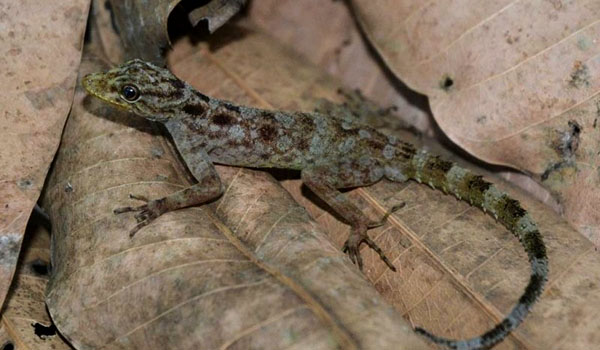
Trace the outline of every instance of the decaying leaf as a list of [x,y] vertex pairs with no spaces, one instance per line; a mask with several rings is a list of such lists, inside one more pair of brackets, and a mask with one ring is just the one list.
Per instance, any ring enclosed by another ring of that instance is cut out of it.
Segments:
[[[164,55],[171,45],[167,26],[170,14],[178,6],[185,6],[184,11],[188,12],[190,26],[195,26],[200,20],[207,20],[210,31],[214,31],[239,11],[244,4],[246,0],[226,0],[198,1],[194,2],[177,0],[99,0],[94,3],[99,5],[103,3],[110,8],[110,15],[114,21],[115,29],[119,35],[123,44],[125,58],[129,59],[136,58],[141,58],[159,65],[164,65]],[[98,12],[106,14],[98,5]],[[103,16],[105,23],[108,16]]]
[[122,62],[126,60],[126,52],[121,40],[117,27],[111,4],[109,0],[92,0],[92,4],[88,21],[89,23],[86,34],[90,39],[89,41],[100,47],[97,51],[102,52],[104,57],[109,58],[115,62]]
[[36,220],[28,225],[27,235],[24,241],[22,253],[20,257],[15,279],[7,298],[0,322],[0,349],[5,350],[11,349],[22,350],[67,350],[72,349],[59,335],[46,310],[45,303],[45,290],[50,270],[50,237],[48,231]]
[[[479,210],[442,193],[412,182],[401,184],[382,182],[372,187],[355,190],[349,193],[374,220],[395,204],[405,202],[406,206],[393,217],[388,225],[369,232],[377,242],[394,260],[399,272],[393,273],[380,263],[379,258],[367,249],[363,251],[367,266],[366,275],[386,299],[414,325],[422,326],[439,334],[458,338],[473,336],[487,329],[502,318],[519,298],[530,274],[526,257],[519,242],[500,225]],[[331,81],[318,78],[313,69],[290,57],[290,53],[272,41],[252,31],[235,31],[231,28],[223,28],[211,41],[229,44],[192,46],[185,42],[177,43],[169,61],[174,72],[206,94],[244,104],[270,108],[313,110],[314,96],[335,98]],[[589,349],[599,342],[600,326],[595,312],[600,306],[600,290],[595,282],[600,278],[600,262],[592,244],[546,207],[504,183],[499,184],[522,202],[539,224],[549,251],[551,270],[550,283],[544,295],[524,324],[496,349]],[[222,199],[221,203],[234,203],[233,215],[224,215],[224,221],[240,232],[264,224],[262,215],[249,213],[247,208],[263,201],[262,197],[251,190],[256,181],[243,173],[233,180],[248,184]],[[284,185],[330,235],[339,248],[348,234],[348,227],[337,220],[314,198],[307,198],[298,180],[285,180]],[[403,138],[413,141],[408,134],[398,134]],[[237,168],[224,168],[237,175]],[[306,251],[297,254],[311,254]]]
[[3,303],[13,275],[27,221],[43,186],[45,177],[59,142],[61,132],[71,103],[77,68],[80,59],[82,42],[89,0],[71,0],[58,3],[29,1],[6,2],[0,3],[0,19],[2,26],[0,33],[0,49],[3,53],[0,59],[0,84],[2,88],[0,98],[3,114],[0,118],[0,128],[2,135],[0,142],[0,259],[0,308]]
[[600,241],[600,214],[597,209],[600,204],[600,174],[598,170],[600,98],[600,2],[584,0],[570,1],[472,1],[436,2],[379,0],[375,1],[352,0],[356,14],[366,33],[391,69],[412,88],[428,95],[435,118],[445,133],[460,146],[485,161],[511,166],[531,174],[554,195],[561,205],[568,220],[581,232],[598,245]]
[[[130,348],[332,349],[336,348],[423,349],[429,348],[381,298],[343,254],[332,245],[300,206],[266,173],[222,166],[218,169],[227,190],[217,203],[165,214],[130,239],[127,232],[136,223],[132,215],[114,215],[112,209],[137,202],[127,198],[129,193],[159,197],[190,184],[185,172],[177,161],[168,141],[156,127],[139,118],[121,113],[78,90],[44,200],[54,224],[53,276],[48,289],[47,306],[57,326],[76,348],[102,347],[106,349]],[[299,77],[315,83],[322,79],[314,69],[300,69]],[[82,64],[81,73],[106,69],[89,59]],[[231,80],[213,80],[213,87],[226,86]],[[213,66],[214,74],[223,73]],[[320,83],[315,88],[325,89]]]
[[214,0],[201,7],[192,10],[189,14],[189,18],[192,26],[196,26],[201,21],[206,21],[208,29],[211,33],[220,27],[236,14],[237,14],[247,1],[248,0]]
[[[124,50],[125,59],[137,58],[141,58],[159,65],[164,65],[164,53],[168,50],[170,43],[167,28],[168,17],[171,12],[181,0],[151,0],[147,1],[137,0],[104,0],[105,7],[109,7],[110,15],[116,31],[120,37]],[[98,1],[94,4],[101,4],[103,1]]]

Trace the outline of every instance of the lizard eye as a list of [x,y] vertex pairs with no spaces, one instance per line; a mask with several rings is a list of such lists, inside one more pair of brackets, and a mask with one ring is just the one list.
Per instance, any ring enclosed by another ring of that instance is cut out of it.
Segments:
[[140,97],[139,90],[136,86],[132,85],[124,85],[121,91],[121,97],[130,102],[134,102]]

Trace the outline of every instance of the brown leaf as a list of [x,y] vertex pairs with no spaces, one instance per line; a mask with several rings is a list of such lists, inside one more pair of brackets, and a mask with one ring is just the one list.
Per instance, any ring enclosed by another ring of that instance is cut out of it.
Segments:
[[[103,1],[95,1],[97,13],[103,15],[98,20],[104,24],[108,24],[108,18],[114,19],[115,30],[120,36],[123,46],[123,54],[127,59],[140,58],[163,66],[165,62],[164,56],[171,44],[168,31],[169,15],[179,5],[181,11],[188,14],[190,23],[173,23],[173,26],[191,27],[197,25],[200,20],[207,20],[210,32],[214,31],[239,11],[244,4],[246,0],[213,0],[199,7],[197,2],[183,2],[179,0],[105,0],[105,7],[109,6],[110,14],[100,7]],[[107,31],[102,34],[107,39],[111,39],[113,31]],[[113,50],[110,46],[106,46],[109,50]]]
[[[273,179],[265,173],[228,167],[218,167],[227,190],[219,201],[214,204],[167,213],[129,239],[127,232],[135,224],[132,215],[115,216],[111,211],[116,207],[137,203],[127,198],[128,193],[145,194],[152,198],[167,194],[189,183],[166,138],[155,128],[140,118],[120,113],[78,90],[44,200],[54,224],[54,273],[48,289],[47,304],[57,326],[77,347],[130,348],[204,348],[277,349],[286,347],[320,349],[344,348],[423,349],[428,348],[392,309],[381,300],[376,292],[340,251],[332,245],[309,217]],[[203,72],[200,79],[210,79],[211,74],[226,74],[203,50],[196,56],[180,56],[179,69]],[[279,66],[280,72],[293,70],[324,95],[336,95],[333,86],[313,68],[303,67],[291,61],[289,66]],[[210,80],[214,88],[234,86],[240,81],[229,78],[224,80]],[[102,69],[91,60],[82,65],[81,74]],[[265,49],[272,43],[263,38],[253,43]],[[196,61],[203,57],[213,68],[205,69]],[[255,63],[247,60],[243,68],[250,71]],[[247,93],[238,87],[235,91],[239,97]],[[285,58],[286,51],[278,51]]]
[[96,51],[103,52],[102,56],[115,62],[121,62],[125,61],[127,55],[121,41],[115,20],[115,17],[110,0],[92,0],[91,12],[88,20],[89,24],[86,33],[90,41],[102,49]]
[[[389,224],[369,233],[395,261],[399,273],[391,273],[370,250],[364,249],[367,276],[385,298],[414,325],[422,326],[439,334],[459,338],[480,334],[502,318],[519,298],[530,274],[527,258],[519,242],[500,225],[481,211],[442,193],[413,182],[401,184],[382,182],[372,187],[354,190],[349,194],[374,219],[378,218],[389,208],[404,201],[407,205],[389,220]],[[496,349],[587,349],[597,345],[600,326],[596,316],[600,291],[595,282],[600,278],[600,260],[589,242],[553,212],[543,205],[497,179],[493,179],[531,211],[544,236],[550,258],[551,277],[546,292],[524,324]],[[177,44],[169,62],[177,75],[193,83],[202,92],[242,104],[271,108],[311,110],[314,105],[314,95],[324,98],[323,80],[315,81],[316,74],[297,61],[282,57],[277,45],[252,32],[229,33],[224,29],[212,41],[229,43],[212,50],[217,45],[193,46],[183,42]],[[284,185],[330,235],[337,247],[341,247],[348,234],[348,228],[302,191],[298,180],[287,180]],[[225,221],[238,230],[263,224],[263,214],[247,215],[248,203],[262,202],[264,194],[251,191],[256,181],[252,179],[238,189],[250,194],[225,196],[221,201],[235,206],[232,215],[223,215]],[[446,154],[439,146],[429,145],[435,152]],[[404,139],[416,141],[407,133],[398,135]]]
[[197,26],[200,21],[206,21],[208,29],[211,33],[220,27],[236,14],[237,14],[247,1],[248,0],[214,0],[201,7],[192,10],[189,14],[189,18],[192,26]]
[[[114,22],[115,29],[120,37],[126,59],[141,58],[159,65],[164,65],[164,52],[169,48],[170,44],[167,29],[168,16],[172,10],[181,0],[152,0],[148,1],[136,0],[107,0],[103,3],[109,8],[111,18]],[[95,4],[102,4],[98,0]],[[100,12],[106,12],[99,9]]]
[[85,0],[72,0],[59,3],[50,3],[34,1],[23,1],[0,4],[0,19],[3,28],[0,49],[3,53],[0,80],[2,91],[0,98],[3,114],[0,120],[2,135],[0,142],[0,168],[2,172],[0,182],[0,308],[3,303],[13,275],[26,223],[43,186],[45,177],[59,142],[60,135],[70,106],[82,42],[89,2]]
[[373,44],[396,75],[417,91],[427,94],[437,122],[446,134],[460,146],[485,161],[511,166],[533,175],[560,203],[568,220],[582,233],[598,245],[600,241],[600,215],[597,210],[600,200],[600,174],[597,170],[599,105],[600,77],[598,73],[600,65],[600,1],[456,1],[451,3],[408,1],[371,1],[353,0],[356,15]]
[[0,324],[5,333],[0,328],[0,349],[4,350],[11,348],[21,350],[67,350],[72,349],[58,334],[50,319],[45,307],[45,290],[50,270],[50,245],[49,234],[39,220],[32,220],[28,226],[27,235],[23,245],[23,251],[20,257],[17,271],[5,304]]

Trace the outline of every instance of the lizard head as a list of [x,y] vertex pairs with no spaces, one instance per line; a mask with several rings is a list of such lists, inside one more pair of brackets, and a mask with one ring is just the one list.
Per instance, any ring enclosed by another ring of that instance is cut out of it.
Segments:
[[165,122],[176,116],[178,107],[187,100],[192,92],[192,88],[176,77],[168,70],[139,59],[135,59],[125,63],[106,72],[88,74],[82,79],[82,84],[88,94],[95,96],[111,105],[128,111],[151,120]]

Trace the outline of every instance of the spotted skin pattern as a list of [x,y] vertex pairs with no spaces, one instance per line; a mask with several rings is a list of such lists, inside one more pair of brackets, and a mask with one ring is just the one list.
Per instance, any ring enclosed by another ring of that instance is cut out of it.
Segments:
[[535,223],[519,203],[482,178],[455,164],[416,148],[411,144],[386,136],[371,128],[344,119],[316,113],[273,111],[240,106],[204,95],[176,77],[167,70],[137,59],[103,73],[88,74],[82,81],[87,92],[114,106],[150,120],[163,123],[171,135],[182,157],[199,183],[160,199],[151,200],[141,197],[134,197],[147,202],[141,206],[115,209],[116,214],[135,210],[138,223],[132,230],[132,234],[166,212],[206,202],[222,195],[223,187],[212,163],[258,168],[283,168],[299,170],[304,184],[323,200],[352,227],[344,248],[352,260],[362,268],[359,246],[364,242],[375,250],[389,267],[395,271],[394,267],[382,251],[367,235],[367,230],[382,223],[370,221],[339,189],[372,185],[383,178],[398,182],[412,179],[443,191],[480,208],[494,217],[519,239],[528,255],[531,266],[530,280],[521,298],[505,319],[481,336],[466,340],[450,340],[433,335],[418,327],[416,331],[436,343],[451,349],[469,350],[489,348],[501,341],[520,324],[542,292],[547,279],[548,265],[545,246]]

